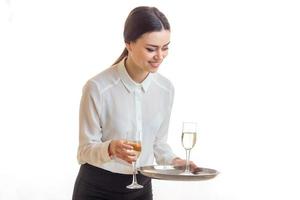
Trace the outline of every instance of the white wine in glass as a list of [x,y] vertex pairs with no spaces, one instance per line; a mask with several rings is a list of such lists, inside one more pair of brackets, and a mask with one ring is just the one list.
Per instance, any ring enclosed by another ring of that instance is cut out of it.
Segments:
[[197,130],[197,124],[194,122],[183,122],[183,126],[181,139],[182,145],[184,148],[186,152],[186,163],[185,170],[183,173],[183,174],[190,175],[192,174],[190,170],[190,163],[189,165],[190,157],[190,152],[191,150],[195,145],[197,137],[197,133],[196,128]]
[[[127,139],[126,143],[132,146],[134,151],[136,155],[136,160],[137,160],[140,155],[142,149],[141,142],[141,135],[138,131],[137,133],[131,136],[132,135],[127,135]],[[136,162],[135,160],[133,163],[132,161],[133,173],[133,179],[131,184],[126,187],[129,189],[139,189],[143,188],[143,186],[139,184],[138,184],[136,176],[137,171],[136,166]]]

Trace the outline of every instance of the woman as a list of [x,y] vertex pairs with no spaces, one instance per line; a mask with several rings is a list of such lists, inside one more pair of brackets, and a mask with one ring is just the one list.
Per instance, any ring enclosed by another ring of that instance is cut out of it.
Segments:
[[134,191],[125,187],[131,183],[133,170],[130,164],[137,159],[132,150],[132,146],[128,145],[125,140],[128,133],[142,132],[142,152],[137,161],[137,166],[152,165],[155,159],[158,164],[165,164],[184,165],[185,161],[177,157],[166,142],[170,116],[173,100],[174,90],[172,84],[165,78],[156,72],[168,53],[168,46],[170,42],[170,25],[164,14],[154,7],[137,7],[131,11],[125,23],[124,33],[125,49],[114,65],[89,80],[84,87],[80,108],[80,142],[78,150],[78,160],[81,165],[74,189],[73,200],[96,199],[138,199],[145,200],[152,199],[151,179],[140,174],[137,175],[138,182],[145,187]]

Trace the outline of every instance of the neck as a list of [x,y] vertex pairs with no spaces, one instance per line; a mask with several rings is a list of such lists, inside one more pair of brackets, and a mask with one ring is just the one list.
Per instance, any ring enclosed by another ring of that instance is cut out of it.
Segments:
[[137,83],[139,83],[143,82],[146,78],[148,76],[149,72],[142,70],[141,68],[134,64],[130,58],[126,58],[124,63],[125,65],[125,69],[126,67],[127,72],[131,78],[131,79]]

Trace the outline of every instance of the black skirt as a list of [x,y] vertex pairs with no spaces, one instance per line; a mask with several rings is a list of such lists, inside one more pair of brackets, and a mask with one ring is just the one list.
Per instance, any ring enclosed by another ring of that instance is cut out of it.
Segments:
[[142,175],[137,173],[137,182],[145,187],[141,189],[127,189],[126,186],[132,183],[132,175],[127,175],[115,173],[87,164],[83,164],[80,168],[75,184],[73,194],[73,200],[153,200],[152,191],[151,178]]

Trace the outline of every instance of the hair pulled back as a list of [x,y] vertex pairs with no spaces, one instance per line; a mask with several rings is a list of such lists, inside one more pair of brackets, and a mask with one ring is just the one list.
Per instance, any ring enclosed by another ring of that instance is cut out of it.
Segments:
[[[168,30],[170,31],[170,25],[165,15],[155,7],[141,6],[133,9],[129,14],[125,22],[124,30],[123,35],[125,43],[133,42],[140,38],[144,33],[155,32],[155,31]],[[114,63],[113,65],[118,63],[119,62],[125,57],[128,55],[128,52],[126,48],[125,48],[122,53],[119,57]]]

